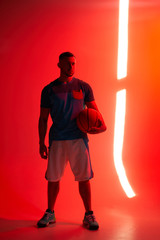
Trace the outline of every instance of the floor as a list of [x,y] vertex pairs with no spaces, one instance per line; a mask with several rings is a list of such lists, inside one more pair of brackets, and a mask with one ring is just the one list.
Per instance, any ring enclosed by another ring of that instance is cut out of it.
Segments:
[[99,223],[100,227],[98,231],[90,231],[84,228],[83,227],[80,219],[71,216],[67,220],[67,215],[63,217],[57,217],[57,222],[48,226],[50,227],[38,229],[36,226],[37,219],[27,220],[14,220],[10,219],[10,220],[2,218],[0,220],[0,239],[3,240],[23,240],[32,240],[30,239],[38,240],[47,239],[68,240],[75,240],[95,239],[102,240],[106,239],[111,240],[160,240],[160,218],[158,212],[152,212],[145,214],[140,213],[139,215],[134,213],[126,213],[122,210],[116,209],[103,209],[103,211],[99,211],[96,215],[96,217]]

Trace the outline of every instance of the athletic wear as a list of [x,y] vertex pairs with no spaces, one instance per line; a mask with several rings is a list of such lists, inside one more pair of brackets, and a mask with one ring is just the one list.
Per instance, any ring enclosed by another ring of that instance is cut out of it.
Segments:
[[49,136],[49,148],[53,140],[71,140],[81,138],[87,138],[87,134],[79,130],[76,123],[76,118],[81,111],[85,108],[85,102],[89,102],[94,100],[94,98],[92,90],[88,83],[85,82],[74,77],[70,82],[64,83],[57,79],[49,84],[42,90],[41,99],[41,107],[46,108],[50,108],[50,112],[52,120],[53,120],[53,124],[50,129]]
[[52,210],[47,209],[45,213],[42,218],[38,221],[37,226],[40,227],[45,227],[49,225],[51,223],[55,223],[56,221],[55,215],[54,212],[50,211]]
[[88,141],[87,134],[82,132],[78,127],[76,123],[76,119],[78,115],[85,107],[85,103],[89,102],[94,100],[94,98],[92,90],[88,83],[85,82],[74,77],[70,82],[64,83],[57,79],[49,84],[42,90],[41,99],[41,107],[46,108],[50,108],[50,112],[53,123],[50,129],[49,134],[49,150],[48,165],[45,177],[49,181],[59,181],[63,175],[67,161],[69,161],[70,165],[76,181],[82,181],[90,179],[93,177],[88,145]]
[[53,140],[49,151],[48,164],[47,170],[45,176],[48,181],[52,181],[55,182],[60,180],[64,173],[64,171],[68,161],[69,161],[72,171],[75,177],[75,181],[84,181],[92,178],[93,176],[93,172],[92,170],[90,157],[87,139],[83,139],[82,138],[78,139],[70,140],[65,140],[59,141]]
[[86,213],[84,217],[83,224],[84,226],[90,230],[97,230],[99,227],[98,222],[97,222],[93,213],[93,211],[89,211],[91,212]]

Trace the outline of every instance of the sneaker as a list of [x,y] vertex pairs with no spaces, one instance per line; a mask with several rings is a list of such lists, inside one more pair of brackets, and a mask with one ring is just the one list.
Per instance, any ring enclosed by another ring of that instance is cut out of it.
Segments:
[[84,217],[83,224],[84,226],[90,230],[96,230],[100,227],[99,226],[97,222],[93,213],[93,211],[89,211],[91,212],[86,213]]
[[40,227],[45,227],[49,225],[51,223],[55,223],[56,221],[54,212],[52,212],[52,211],[47,209],[45,213],[42,218],[38,221],[37,226]]

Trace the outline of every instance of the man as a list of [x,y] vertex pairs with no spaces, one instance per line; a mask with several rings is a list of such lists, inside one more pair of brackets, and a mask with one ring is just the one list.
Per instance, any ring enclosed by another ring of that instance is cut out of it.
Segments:
[[[76,61],[75,56],[69,52],[64,52],[59,57],[58,67],[60,68],[60,77],[49,84],[42,90],[41,99],[41,107],[39,121],[39,141],[40,147],[39,149],[41,157],[45,159],[48,158],[48,165],[45,177],[48,181],[48,208],[42,218],[37,223],[38,227],[44,227],[51,223],[56,222],[55,217],[54,208],[59,189],[59,183],[64,172],[67,161],[69,161],[71,168],[76,180],[79,184],[79,192],[84,204],[85,210],[85,214],[83,224],[89,229],[95,230],[99,228],[98,224],[93,213],[91,205],[91,199],[90,180],[93,176],[93,174],[90,159],[87,134],[83,132],[77,127],[76,120],[79,113],[86,107],[98,110],[96,105],[91,87],[85,82],[74,77]],[[50,114],[53,121],[49,134],[49,152],[47,152],[47,148],[45,144],[45,138],[47,127],[47,122],[49,114]],[[92,128],[89,133],[99,133],[105,131],[106,127],[102,117],[99,128]]]

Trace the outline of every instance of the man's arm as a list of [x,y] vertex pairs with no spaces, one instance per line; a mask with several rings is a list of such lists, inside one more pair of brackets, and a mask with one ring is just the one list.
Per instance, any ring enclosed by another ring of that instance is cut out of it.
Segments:
[[47,124],[48,118],[50,111],[50,109],[48,108],[42,108],[41,106],[40,113],[39,122],[38,126],[39,136],[39,152],[42,158],[47,159],[48,154],[47,152],[47,148],[44,142],[46,134],[47,128]]
[[92,102],[87,102],[85,103],[88,108],[92,108],[99,112],[101,117],[101,119],[99,119],[100,125],[99,123],[99,127],[95,127],[90,130],[89,133],[93,134],[100,133],[106,131],[107,127],[106,126],[103,118],[100,112],[99,111],[95,101],[90,101]]

